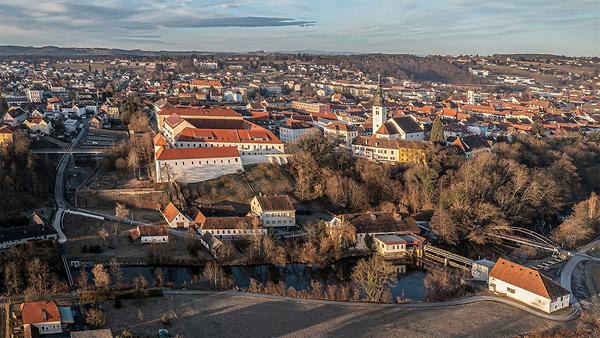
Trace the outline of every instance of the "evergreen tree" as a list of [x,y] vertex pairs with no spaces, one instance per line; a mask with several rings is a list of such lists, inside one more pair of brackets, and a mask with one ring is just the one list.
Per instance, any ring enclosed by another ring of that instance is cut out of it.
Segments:
[[433,142],[437,142],[441,143],[445,141],[445,138],[443,129],[443,125],[440,117],[438,115],[434,120],[432,126],[431,134],[429,139]]

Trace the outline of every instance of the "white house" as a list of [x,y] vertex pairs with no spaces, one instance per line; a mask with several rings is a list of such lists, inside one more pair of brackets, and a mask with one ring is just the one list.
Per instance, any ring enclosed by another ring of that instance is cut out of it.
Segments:
[[145,225],[138,225],[137,228],[132,230],[132,237],[136,239],[140,237],[141,243],[169,243],[168,230],[165,226]]
[[568,307],[570,300],[570,292],[551,279],[532,269],[504,259],[499,258],[489,275],[488,286],[490,291],[507,296],[525,304],[543,311],[549,313]]
[[173,203],[169,202],[169,203],[161,212],[168,224],[172,228],[182,228],[186,229],[189,228],[191,223],[194,221],[177,209],[177,207]]
[[352,145],[352,141],[358,136],[360,131],[358,127],[338,122],[332,122],[325,126],[323,130],[325,135],[332,135],[338,138],[342,141],[349,147]]
[[29,332],[29,336],[33,335],[33,329],[37,330],[40,335],[62,333],[61,322],[61,318],[58,306],[54,301],[38,301],[36,302],[24,302],[20,307],[23,326],[26,333]]
[[346,214],[342,214],[335,217],[328,223],[328,231],[331,236],[340,236],[340,230],[344,224],[351,226],[354,230],[356,234],[355,243],[355,248],[359,250],[377,249],[374,246],[374,237],[377,235],[393,234],[401,236],[401,235],[418,234],[420,230],[413,218],[402,218],[400,214],[395,213],[377,212],[363,212],[365,213]]
[[270,196],[263,195],[259,196],[255,196],[251,201],[251,210],[253,214],[259,217],[259,218],[266,227],[286,227],[295,225],[295,215],[296,211],[290,198],[286,195],[272,195]]
[[297,143],[300,139],[306,135],[313,135],[319,132],[319,129],[308,123],[307,122],[289,119],[279,128],[279,137],[282,142],[287,143]]
[[385,257],[394,257],[412,253],[415,248],[422,246],[424,239],[419,236],[413,235],[409,235],[384,234],[382,235],[376,235],[374,244],[378,253]]

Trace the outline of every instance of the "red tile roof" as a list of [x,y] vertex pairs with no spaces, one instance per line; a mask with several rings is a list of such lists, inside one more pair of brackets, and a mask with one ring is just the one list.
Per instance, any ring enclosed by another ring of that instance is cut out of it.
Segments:
[[175,218],[180,212],[175,205],[171,202],[169,202],[169,203],[162,212],[164,216],[170,224]]
[[205,117],[235,117],[242,118],[240,114],[231,109],[223,108],[208,108],[186,107],[167,107],[159,111],[157,115],[165,116],[169,116],[173,114],[177,114],[181,117],[194,117],[198,118]]
[[33,324],[40,323],[55,322],[60,321],[60,315],[58,307],[55,302],[51,301],[40,301],[36,302],[28,302],[21,304],[21,308],[22,320],[23,324]]
[[503,281],[507,283],[541,296],[552,300],[565,295],[569,295],[569,292],[561,286],[549,278],[532,269],[504,259],[500,257],[490,273],[490,276]]
[[167,160],[199,159],[212,158],[240,157],[240,154],[237,147],[209,147],[207,148],[176,148],[164,149],[160,152],[157,153],[157,159],[162,161]]

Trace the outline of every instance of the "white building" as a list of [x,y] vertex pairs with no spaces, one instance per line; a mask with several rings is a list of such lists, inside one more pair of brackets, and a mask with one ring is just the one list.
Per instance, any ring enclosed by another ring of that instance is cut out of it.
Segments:
[[306,122],[290,119],[288,119],[279,129],[279,137],[282,142],[287,143],[297,143],[299,140],[307,135],[313,135],[319,133],[319,129]]
[[205,181],[229,174],[233,174],[243,170],[242,161],[239,152],[236,147],[228,147],[188,148],[168,148],[161,147],[157,150],[155,158],[155,163],[157,175],[157,183],[173,181],[186,184]]
[[259,217],[265,227],[285,227],[294,226],[296,221],[295,217],[296,211],[291,199],[286,195],[273,195],[269,196],[263,195],[261,196],[255,196],[250,203],[252,213]]
[[358,127],[338,122],[332,122],[325,126],[323,130],[325,135],[333,136],[341,140],[345,145],[349,147],[352,145],[352,141],[359,135],[359,129]]
[[471,274],[474,280],[485,281],[487,282],[489,278],[489,274],[493,268],[495,264],[494,262],[484,259],[476,261],[472,263]]
[[37,301],[35,302],[26,302],[20,305],[22,321],[25,333],[25,335],[29,334],[29,336],[33,336],[32,327],[34,327],[40,335],[62,333],[61,318],[58,306],[54,301]]
[[375,129],[375,120],[374,123],[374,127],[373,131],[375,136],[379,138],[391,140],[402,140],[423,141],[425,138],[425,132],[412,116],[397,116],[386,121],[377,129]]
[[383,256],[391,258],[408,254],[413,252],[415,248],[421,247],[423,243],[424,239],[415,235],[382,234],[384,235],[376,235],[374,244],[377,252]]
[[490,291],[507,296],[525,304],[543,311],[549,313],[568,307],[570,300],[570,292],[549,278],[537,271],[510,261],[500,258],[496,263],[489,275],[488,285]]
[[142,244],[151,243],[169,243],[168,229],[164,226],[146,225],[140,225],[132,231],[132,238],[140,238]]
[[189,228],[192,223],[193,223],[192,219],[187,216],[178,210],[176,206],[172,202],[168,202],[170,203],[161,211],[161,213],[171,228],[181,228],[185,229]]

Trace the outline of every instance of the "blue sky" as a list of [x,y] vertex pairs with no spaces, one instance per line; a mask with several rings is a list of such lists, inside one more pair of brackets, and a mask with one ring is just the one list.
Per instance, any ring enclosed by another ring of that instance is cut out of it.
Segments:
[[431,54],[483,54],[521,52],[529,52],[600,56],[600,0],[321,0],[115,0],[93,1],[0,0],[0,44],[41,46],[50,45],[69,47],[99,47],[158,50],[239,51],[265,50],[270,51],[295,50],[307,50]]

